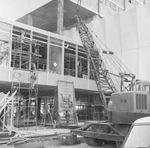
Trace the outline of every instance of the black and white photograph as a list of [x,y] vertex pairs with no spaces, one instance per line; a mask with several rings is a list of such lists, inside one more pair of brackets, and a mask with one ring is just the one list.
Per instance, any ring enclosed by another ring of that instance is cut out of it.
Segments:
[[0,0],[0,148],[103,148],[150,148],[150,70],[149,66],[150,62],[150,0]]

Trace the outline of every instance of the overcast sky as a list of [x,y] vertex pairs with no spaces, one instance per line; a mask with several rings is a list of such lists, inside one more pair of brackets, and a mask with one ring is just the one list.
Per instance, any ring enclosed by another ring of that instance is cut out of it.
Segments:
[[34,10],[43,5],[51,1],[52,0],[0,0],[0,17],[5,18],[11,20],[15,20]]

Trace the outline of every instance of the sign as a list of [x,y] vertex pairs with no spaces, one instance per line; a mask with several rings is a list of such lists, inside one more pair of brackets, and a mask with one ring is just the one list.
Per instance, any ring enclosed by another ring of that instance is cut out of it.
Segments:
[[63,123],[68,124],[76,124],[77,122],[77,117],[75,105],[75,97],[74,86],[73,82],[63,81],[58,81],[58,112],[60,121],[59,121],[62,125]]

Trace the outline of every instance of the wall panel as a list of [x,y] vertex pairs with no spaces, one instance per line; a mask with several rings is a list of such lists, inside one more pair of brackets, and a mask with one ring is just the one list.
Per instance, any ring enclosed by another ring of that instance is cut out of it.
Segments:
[[106,40],[107,44],[106,42],[108,48],[113,51],[120,51],[122,48],[121,42],[121,38],[119,37],[121,37],[120,26],[120,18],[118,13],[117,15],[115,15],[111,17],[109,17],[105,19],[106,21]]
[[138,29],[139,45],[139,46],[143,48],[144,47],[150,46],[150,4],[145,6],[139,7],[137,7],[137,15]]
[[121,36],[122,46],[122,50],[130,50],[138,48],[138,38],[137,27],[136,12],[136,8],[133,8],[125,12],[120,13],[120,22]]
[[149,65],[150,61],[150,57],[149,59],[150,55],[150,48],[148,47],[143,48],[145,47],[141,48],[140,47],[139,54],[139,78],[145,80],[149,80],[150,82],[150,69],[149,67],[150,63]]

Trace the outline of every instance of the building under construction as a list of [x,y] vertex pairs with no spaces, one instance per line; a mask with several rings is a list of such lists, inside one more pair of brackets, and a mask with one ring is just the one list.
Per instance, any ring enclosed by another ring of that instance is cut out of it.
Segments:
[[[99,93],[99,91],[104,91],[106,104],[111,93],[119,90],[120,82],[110,75],[104,76],[104,72],[102,68],[102,81],[98,82],[96,68],[101,64],[101,60],[103,60],[105,71],[107,73],[106,69],[113,73],[120,72],[124,67],[123,62],[127,65],[138,78],[149,80],[149,70],[142,67],[141,62],[148,63],[148,59],[141,58],[149,53],[149,39],[150,33],[146,31],[149,29],[148,23],[144,24],[139,20],[144,19],[150,23],[150,19],[148,11],[150,5],[145,1],[128,1],[122,0],[119,2],[115,0],[108,1],[104,0],[50,0],[45,4],[40,6],[34,10],[32,10],[19,18],[15,21],[0,19],[0,93],[0,97],[1,131],[14,129],[12,127],[28,127],[32,125],[68,125],[77,125],[77,123],[87,120],[98,120],[102,118],[103,108]],[[103,57],[95,50],[89,53],[97,60],[93,65],[89,54],[83,45],[82,39],[86,42],[85,38],[80,38],[78,31],[78,26],[77,22],[79,18],[83,18],[80,21],[85,23],[90,29],[91,34],[95,37],[95,45],[100,52],[107,53]],[[117,55],[117,63],[108,60],[115,54]],[[142,39],[144,33],[149,37]],[[98,89],[99,82],[103,87]],[[130,37],[125,35],[130,32]],[[146,70],[146,74],[142,73]],[[116,70],[113,64],[117,67]],[[142,16],[148,16],[145,18]],[[111,88],[109,85],[111,82]],[[141,29],[143,28],[144,32]]]

